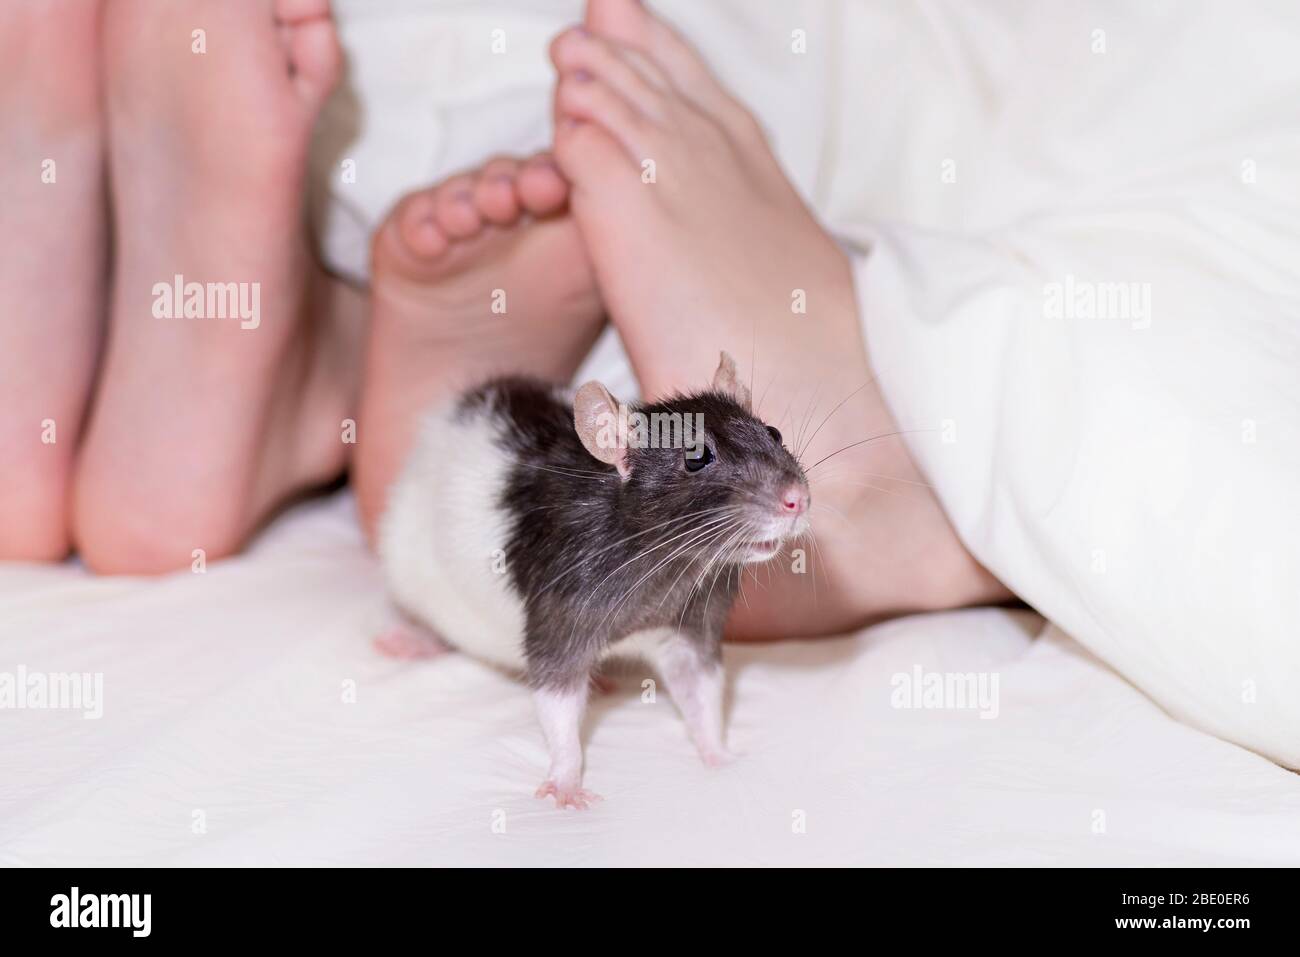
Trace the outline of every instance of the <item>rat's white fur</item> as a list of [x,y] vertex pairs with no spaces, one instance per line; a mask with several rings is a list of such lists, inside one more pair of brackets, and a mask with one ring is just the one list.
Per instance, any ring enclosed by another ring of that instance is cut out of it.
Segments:
[[681,714],[691,738],[704,762],[712,767],[729,762],[732,757],[725,747],[723,723],[724,671],[721,663],[704,660],[695,644],[673,628],[647,629],[633,633],[611,647],[612,654],[637,658],[648,662],[660,677]]
[[583,752],[581,740],[581,726],[586,706],[589,689],[585,681],[570,690],[537,689],[534,693],[534,702],[547,744],[551,762],[546,781],[539,791],[545,793],[548,785],[553,788],[558,805],[562,807],[571,801],[586,799],[586,795],[581,789],[583,773]]
[[449,644],[472,655],[513,670],[523,670],[524,608],[507,579],[504,551],[508,529],[500,500],[512,461],[494,438],[491,422],[476,416],[467,422],[455,420],[452,406],[429,413],[423,421],[411,455],[391,490],[379,527],[378,548],[392,597],[403,610],[434,631]]
[[[513,461],[498,439],[492,414],[458,419],[452,406],[430,412],[423,420],[411,455],[392,488],[379,527],[378,548],[392,598],[403,610],[457,649],[512,670],[524,671],[525,612],[506,575],[504,548],[509,529],[502,497]],[[641,657],[652,663],[670,688],[704,762],[715,766],[731,759],[723,743],[722,715],[723,671],[719,663],[702,661],[698,650],[672,628],[655,628],[629,634],[606,649],[605,657]],[[585,682],[570,690],[539,689],[534,696],[551,757],[551,772],[538,794],[552,794],[559,806],[585,806],[594,796],[581,789],[582,770],[581,723],[588,691]]]

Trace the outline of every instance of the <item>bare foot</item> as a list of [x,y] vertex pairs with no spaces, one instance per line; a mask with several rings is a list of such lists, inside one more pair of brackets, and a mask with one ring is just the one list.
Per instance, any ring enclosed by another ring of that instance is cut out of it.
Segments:
[[[551,47],[558,72],[555,156],[572,187],[571,205],[589,249],[602,294],[647,393],[656,396],[706,379],[713,356],[723,349],[754,357],[757,411],[783,431],[810,473],[817,549],[806,557],[807,573],[776,576],[767,590],[752,590],[738,606],[731,633],[754,637],[834,632],[892,613],[1003,599],[1007,594],[965,551],[906,452],[870,370],[847,258],[810,213],[781,170],[752,115],[720,86],[692,48],[635,0],[589,0],[586,26],[563,33]],[[865,487],[867,483],[889,486],[891,495]]]
[[603,326],[603,309],[577,228],[567,213],[567,187],[548,155],[540,155],[523,162],[507,158],[492,160],[477,170],[404,197],[377,232],[373,245],[371,326],[353,477],[364,528],[372,535],[391,484],[411,446],[418,417],[436,402],[495,373],[527,373],[558,382],[569,381]]
[[107,213],[104,205],[102,126],[98,102],[98,31],[100,4],[95,0],[10,0],[0,7],[0,190],[0,299],[4,304],[0,330],[0,448],[5,449],[5,465],[0,470],[0,560],[55,560],[66,556],[70,540],[68,510],[73,464],[101,338],[105,281]]
[[341,57],[327,0],[248,0],[238,3],[158,3],[151,0],[116,0],[105,10],[103,40],[111,184],[115,203],[115,277],[104,369],[76,478],[75,533],[84,558],[96,571],[150,573],[187,566],[197,548],[213,559],[236,551],[271,509],[295,493],[339,475],[346,462],[343,420],[351,409],[360,327],[352,328],[335,311],[345,302],[357,320],[361,303],[323,276],[308,249],[302,211],[308,141],[319,110],[340,75]]

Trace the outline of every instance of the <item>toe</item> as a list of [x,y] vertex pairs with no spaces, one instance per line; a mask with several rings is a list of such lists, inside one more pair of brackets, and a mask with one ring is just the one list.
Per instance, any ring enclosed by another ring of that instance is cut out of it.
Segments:
[[631,47],[651,57],[666,72],[678,89],[689,92],[702,82],[717,85],[695,49],[663,20],[653,15],[637,0],[589,0],[586,25],[592,33]]
[[568,201],[568,185],[551,155],[544,153],[530,159],[521,169],[516,181],[516,188],[519,201],[523,208],[532,215],[540,217],[553,215],[562,211]]
[[331,10],[330,0],[274,0],[274,14],[277,21],[285,23],[296,23],[306,20],[330,16]]
[[475,202],[475,178],[470,176],[458,176],[450,179],[437,189],[435,200],[435,213],[438,225],[451,239],[467,239],[477,234],[483,228],[484,220]]
[[597,77],[648,117],[661,118],[665,106],[664,94],[671,86],[666,76],[653,61],[629,47],[576,28],[561,34],[551,45],[551,57],[561,77],[583,73]]
[[636,175],[635,167],[622,147],[610,134],[597,125],[570,119],[562,122],[556,132],[554,153],[557,164],[576,193],[589,192],[598,193],[608,189],[616,189],[630,176]]
[[653,18],[639,0],[588,0],[585,21],[586,26],[594,32],[625,42],[630,42],[645,36]]
[[748,111],[723,88],[695,48],[667,23],[650,12],[637,0],[589,0],[586,24],[592,33],[626,45],[644,55],[665,73],[679,92],[698,107],[729,125],[734,120],[737,126],[747,127]]
[[556,112],[562,127],[570,118],[601,126],[623,147],[629,157],[639,159],[647,155],[649,122],[629,101],[600,79],[580,71],[560,78],[556,88]]
[[475,202],[483,219],[495,225],[509,226],[518,220],[521,210],[516,190],[516,178],[519,168],[519,161],[509,158],[489,160],[480,170],[474,186]]
[[275,15],[287,40],[290,65],[295,83],[303,99],[312,105],[319,106],[337,85],[342,71],[342,53],[334,23],[331,18],[329,0],[276,0]]
[[394,230],[403,247],[403,251],[422,259],[434,258],[445,252],[450,242],[438,226],[436,219],[436,194],[434,190],[423,190],[407,196],[399,205],[390,218],[390,222],[381,228],[381,234],[387,230]]

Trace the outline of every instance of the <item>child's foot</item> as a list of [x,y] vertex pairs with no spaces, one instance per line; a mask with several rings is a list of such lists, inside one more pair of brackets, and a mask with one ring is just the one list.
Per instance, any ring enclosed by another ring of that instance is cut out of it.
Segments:
[[106,358],[76,481],[76,537],[88,565],[104,572],[160,572],[188,565],[195,549],[214,559],[237,550],[269,511],[294,493],[337,476],[346,463],[343,420],[349,415],[359,334],[336,311],[341,290],[313,263],[303,221],[303,193],[309,137],[321,106],[339,78],[342,60],[327,0],[160,3],[150,0],[114,0],[105,12],[103,38],[110,172],[115,208],[115,274]]
[[6,451],[0,474],[0,560],[50,560],[62,558],[69,549],[68,504],[74,458],[93,376],[102,328],[106,251],[102,127],[98,102],[98,0],[9,0],[0,7],[0,246],[0,417],[0,447]]
[[419,416],[436,402],[495,373],[526,373],[562,383],[570,380],[603,326],[603,310],[579,234],[567,211],[567,187],[550,158],[544,155],[527,160],[497,159],[474,171],[404,197],[377,232],[373,246],[370,338],[353,476],[364,528],[371,534],[384,506],[387,491],[409,451]]
[[[587,25],[560,35],[551,48],[558,71],[556,157],[572,185],[572,208],[584,234],[607,306],[625,341],[647,392],[654,396],[708,382],[720,350],[746,357],[756,337],[757,364],[779,374],[771,404],[788,393],[781,384],[826,383],[823,391],[837,401],[868,378],[847,259],[812,216],[782,172],[751,115],[724,91],[689,46],[636,0],[590,0]],[[833,448],[833,441],[820,435],[816,447]],[[808,314],[794,311],[806,297]]]
[[[636,0],[589,0],[586,28],[570,30],[555,40],[551,54],[559,72],[555,158],[571,183],[571,205],[591,255],[602,294],[647,393],[657,395],[707,381],[714,355],[724,349],[754,357],[757,411],[784,432],[810,472],[820,555],[808,555],[808,574],[784,576],[740,605],[741,629],[756,634],[807,634],[844,629],[882,612],[948,606],[1006,594],[966,553],[898,440],[867,442],[836,455],[834,471],[820,460],[870,436],[898,432],[869,369],[848,260],[789,184],[753,116],[722,88],[692,48]],[[846,473],[879,474],[902,480],[911,494],[884,497],[838,480]]]

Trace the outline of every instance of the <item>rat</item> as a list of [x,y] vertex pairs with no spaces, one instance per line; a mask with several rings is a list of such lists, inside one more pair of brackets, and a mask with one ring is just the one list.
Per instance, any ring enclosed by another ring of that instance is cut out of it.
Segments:
[[810,492],[806,474],[777,429],[757,419],[733,359],[723,351],[711,388],[647,404],[623,405],[598,381],[572,391],[525,377],[492,378],[425,415],[412,453],[392,488],[379,528],[378,548],[394,604],[441,643],[523,675],[531,687],[551,762],[537,797],[553,796],[558,807],[586,808],[598,796],[582,787],[583,759],[580,731],[592,678],[604,658],[630,655],[649,660],[673,697],[704,763],[714,767],[732,759],[724,744],[721,636],[745,566],[771,560],[809,527]]

